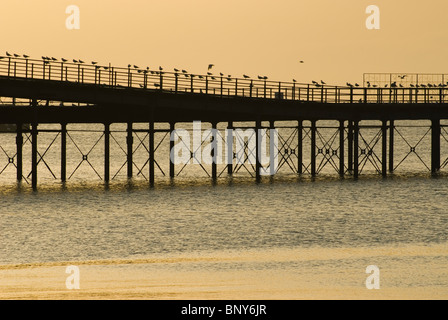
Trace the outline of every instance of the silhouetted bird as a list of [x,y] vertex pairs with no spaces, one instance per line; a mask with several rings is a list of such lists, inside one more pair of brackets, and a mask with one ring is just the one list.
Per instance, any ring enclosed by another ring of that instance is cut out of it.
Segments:
[[98,63],[94,61],[90,62],[93,64],[91,65],[96,65]]
[[386,84],[385,86],[387,89],[388,85],[388,84]]
[[79,63],[83,64],[84,62],[85,61],[79,60]]
[[321,80],[321,84],[323,85],[327,84],[325,82]]
[[189,73],[185,70],[182,70],[182,73]]
[[410,84],[410,87],[414,87],[414,85],[412,84]]
[[73,59],[74,64],[75,63],[78,63],[78,60]]
[[57,59],[53,57],[51,58],[53,61],[57,61]]
[[139,69],[139,67],[135,65],[134,66],[135,69]]
[[13,56],[8,52],[6,52],[6,55],[9,57]]
[[303,64],[305,62],[302,60],[300,60],[300,63]]
[[347,82],[346,85],[350,87],[354,87],[353,86],[352,84]]
[[258,77],[259,80],[263,80],[263,77],[259,76]]
[[357,83],[354,84],[356,85],[354,86],[359,87],[359,84]]
[[220,76],[223,77],[225,75],[222,73],[220,73]]
[[312,80],[312,83],[316,85],[317,84],[318,84],[316,81]]
[[233,80],[231,78],[227,78],[228,82],[229,81]]
[[162,71],[164,69],[160,66],[159,65],[159,70]]
[[214,66],[214,64],[209,64],[208,66],[208,70],[211,70]]
[[27,55],[23,55],[24,58],[27,59],[30,57]]
[[175,68],[174,69],[175,72],[179,72],[179,70]]
[[201,79],[203,79],[203,76],[199,75],[198,77]]
[[250,76],[244,74],[243,77],[246,79],[250,78]]
[[294,78],[293,81],[295,84],[297,82]]
[[213,74],[211,72],[207,72],[207,75],[211,76]]
[[62,62],[67,62],[69,60],[62,58],[61,59]]
[[155,88],[156,87],[160,87],[160,84],[154,83]]
[[14,58],[15,57],[17,58],[21,56],[17,54],[14,54]]
[[395,88],[396,87],[397,87],[396,81],[395,83],[394,81],[391,85],[391,87]]
[[367,83],[368,87],[372,86],[371,85],[371,84],[368,80]]
[[212,80],[216,80],[216,78],[212,76],[211,78]]
[[266,76],[264,76],[263,79],[266,80],[269,78]]

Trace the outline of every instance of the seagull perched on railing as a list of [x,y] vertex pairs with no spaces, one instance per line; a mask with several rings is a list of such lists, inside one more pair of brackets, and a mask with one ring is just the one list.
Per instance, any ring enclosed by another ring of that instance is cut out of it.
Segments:
[[291,80],[295,83],[297,82],[295,79]]
[[321,80],[321,84],[323,85],[327,84],[325,82]]
[[74,64],[75,63],[78,63],[78,60],[73,59]]
[[175,68],[174,69],[175,72],[179,72],[179,70]]
[[259,80],[263,80],[263,77],[259,76],[258,77]]
[[17,58],[21,56],[17,54],[14,54],[14,58],[15,57]]
[[208,75],[210,76],[214,74],[210,72],[207,72],[207,76]]
[[354,87],[353,86],[352,84],[347,82],[346,85],[350,87]]
[[79,60],[79,63],[83,64],[84,62],[85,61]]
[[29,56],[24,54],[23,56],[26,60],[27,58],[28,60]]
[[243,77],[246,79],[250,78],[250,76],[244,74]]
[[67,62],[69,60],[62,58],[61,59],[62,62]]
[[9,57],[13,56],[8,52],[6,52],[6,55]]
[[182,70],[182,73],[189,73],[185,70]]
[[93,64],[91,65],[96,65],[98,63],[94,61],[90,62]]

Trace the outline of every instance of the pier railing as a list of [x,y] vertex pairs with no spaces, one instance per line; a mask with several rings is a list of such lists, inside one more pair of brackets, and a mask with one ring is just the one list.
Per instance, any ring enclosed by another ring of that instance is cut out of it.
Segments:
[[166,71],[161,68],[157,70],[130,65],[126,68],[100,65],[76,60],[72,62],[48,58],[40,60],[10,56],[0,56],[0,76],[10,78],[33,79],[95,85],[114,88],[132,88],[140,90],[156,90],[176,94],[188,93],[210,95],[222,97],[239,97],[265,99],[276,99],[323,103],[448,103],[448,90],[447,86],[431,87],[381,87],[337,86],[324,84],[315,82],[311,84],[306,83],[273,81],[259,76],[254,79],[247,76],[239,78],[221,74],[215,75],[210,72],[206,74],[193,74],[184,70]]

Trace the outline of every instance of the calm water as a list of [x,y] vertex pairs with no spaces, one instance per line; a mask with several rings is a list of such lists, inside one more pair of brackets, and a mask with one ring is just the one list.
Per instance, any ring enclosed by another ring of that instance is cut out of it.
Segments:
[[[385,180],[376,175],[372,166],[357,182],[349,177],[340,180],[330,169],[314,181],[306,176],[299,178],[286,171],[272,179],[267,178],[257,185],[252,177],[243,174],[232,179],[221,177],[215,185],[196,167],[190,173],[171,182],[158,173],[157,186],[151,190],[143,176],[130,182],[119,178],[106,187],[88,166],[65,186],[52,180],[48,170],[41,164],[40,185],[38,192],[33,192],[25,182],[20,187],[3,176],[3,184],[0,188],[0,265],[10,264],[111,259],[136,259],[158,255],[168,256],[180,254],[189,255],[236,252],[240,255],[252,250],[280,251],[299,248],[306,250],[371,249],[388,247],[441,246],[448,244],[448,177],[431,178],[418,158],[411,155],[405,160],[407,167]],[[417,254],[401,258],[403,266],[416,263],[423,268],[430,261]],[[402,129],[415,144],[424,136],[427,128]],[[418,285],[448,285],[448,275],[444,273],[436,278],[428,278]],[[429,258],[439,266],[446,266],[447,258],[443,256]],[[312,268],[332,267],[316,260]],[[260,269],[267,268],[274,262],[267,257]],[[56,148],[54,159],[48,156],[49,167],[58,160]],[[115,170],[123,164],[122,157],[117,157]],[[4,149],[13,149],[14,144],[9,141]],[[397,152],[397,162],[407,154]],[[76,168],[77,157],[70,168]],[[47,144],[53,140],[54,136],[48,138]],[[388,257],[383,257],[377,261],[385,261]],[[95,142],[101,133],[90,141]]]

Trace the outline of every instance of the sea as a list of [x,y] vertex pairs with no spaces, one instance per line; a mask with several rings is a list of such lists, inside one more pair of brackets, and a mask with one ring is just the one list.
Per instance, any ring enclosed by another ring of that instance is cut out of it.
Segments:
[[[147,124],[135,124],[133,178],[126,178],[126,126],[112,124],[111,147],[111,182],[104,183],[104,129],[102,125],[69,125],[67,140],[67,183],[60,182],[60,136],[55,125],[41,125],[38,137],[39,148],[38,187],[34,190],[30,187],[31,147],[29,134],[25,134],[23,180],[16,182],[16,165],[15,134],[0,133],[0,299],[346,299],[448,299],[448,180],[444,161],[448,156],[447,135],[442,126],[441,173],[435,176],[430,173],[430,123],[423,121],[397,121],[395,132],[394,172],[383,178],[379,172],[381,157],[381,124],[376,122],[360,123],[360,177],[356,179],[348,172],[343,178],[338,175],[338,123],[323,122],[318,137],[317,177],[309,175],[309,129],[304,122],[303,149],[303,174],[297,174],[297,122],[279,123],[279,170],[275,176],[265,176],[257,183],[251,164],[235,166],[236,173],[229,177],[225,164],[218,165],[218,180],[211,180],[209,165],[176,165],[176,178],[169,178],[169,135],[164,124],[157,125],[156,144],[156,181],[152,188],[149,181]],[[67,285],[67,265],[80,267],[80,290],[70,290]],[[369,288],[370,265],[377,267],[377,288]]]

